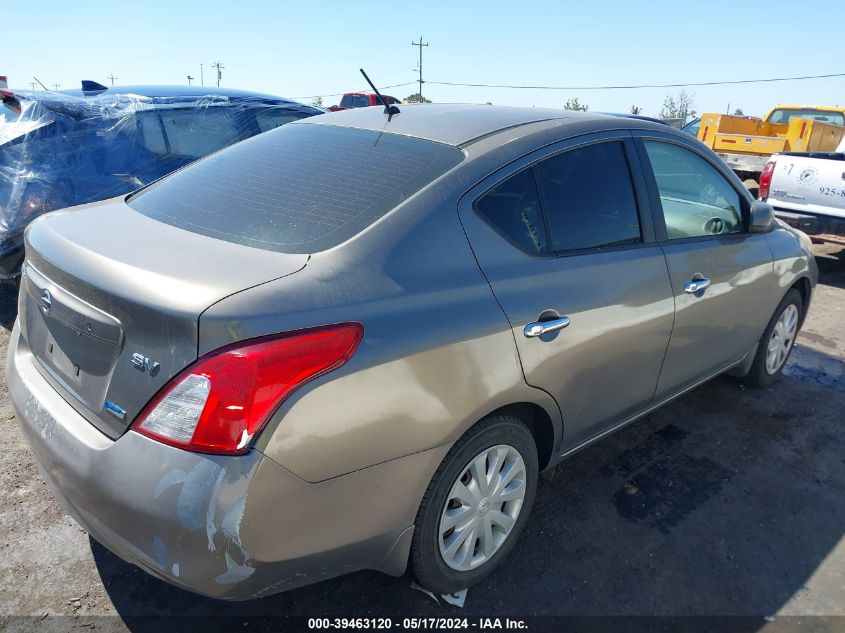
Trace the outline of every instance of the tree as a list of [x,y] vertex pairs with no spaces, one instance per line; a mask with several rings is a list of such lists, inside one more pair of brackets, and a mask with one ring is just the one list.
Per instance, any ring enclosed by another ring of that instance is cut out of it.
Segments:
[[318,96],[313,99],[311,104],[315,107],[323,107],[323,102],[322,97]]
[[738,116],[744,116],[744,113],[742,109],[740,108],[736,108],[733,114],[733,115]]
[[407,103],[432,103],[428,98],[422,97],[419,93],[415,93],[410,95],[403,100]]
[[644,109],[641,106],[633,105],[632,104],[630,111],[630,113],[634,115],[641,115]]
[[568,98],[564,105],[564,110],[577,111],[583,111],[585,112],[589,110],[589,106],[585,104],[581,104],[578,97],[574,97],[572,98]]
[[680,119],[685,124],[688,118],[694,118],[697,114],[695,109],[694,96],[687,93],[685,89],[681,89],[677,96],[667,95],[659,116],[663,119]]

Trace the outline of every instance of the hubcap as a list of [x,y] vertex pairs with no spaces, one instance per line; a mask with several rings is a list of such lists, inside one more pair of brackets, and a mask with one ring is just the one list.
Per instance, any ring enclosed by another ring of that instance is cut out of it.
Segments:
[[476,568],[489,560],[503,544],[512,531],[522,507],[526,490],[526,468],[522,457],[516,449],[507,445],[499,445],[486,449],[477,455],[466,465],[450,491],[440,519],[438,534],[439,549],[444,562],[453,570],[464,571]]
[[798,319],[798,310],[794,304],[789,304],[783,311],[775,325],[768,343],[766,358],[766,371],[770,376],[780,370],[784,363],[794,342],[797,331]]

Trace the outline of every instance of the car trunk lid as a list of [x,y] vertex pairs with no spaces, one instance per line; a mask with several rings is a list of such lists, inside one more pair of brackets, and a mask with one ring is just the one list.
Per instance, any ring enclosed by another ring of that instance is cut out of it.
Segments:
[[[104,433],[113,438],[123,433],[140,410],[167,381],[197,358],[198,320],[204,310],[232,293],[302,270],[309,255],[277,253],[227,242],[170,226],[135,212],[118,199],[51,214],[34,223],[27,232],[26,251],[19,301],[20,328],[42,374],[79,412]],[[238,322],[229,325],[237,339]]]

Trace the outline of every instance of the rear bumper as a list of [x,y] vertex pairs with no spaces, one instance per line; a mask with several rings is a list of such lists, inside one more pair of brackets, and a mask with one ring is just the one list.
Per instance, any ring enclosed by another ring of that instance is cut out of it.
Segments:
[[789,225],[800,230],[816,239],[845,244],[845,218],[841,217],[810,213],[802,211],[789,210],[776,206],[776,203],[772,203],[775,208],[775,215]]
[[400,575],[405,569],[415,515],[424,489],[447,449],[433,449],[320,483],[306,483],[258,451],[234,457],[203,455],[172,448],[130,431],[113,442],[73,409],[41,376],[16,324],[11,337],[7,364],[8,388],[20,423],[45,478],[58,499],[92,536],[120,557],[173,584],[212,597],[234,600],[257,598],[364,568]]
[[770,155],[758,155],[748,154],[728,153],[716,150],[718,154],[733,171],[745,171],[755,173],[760,173],[769,159]]
[[19,234],[18,236],[10,237],[4,240],[0,245],[0,280],[5,279],[14,279],[20,275],[21,267],[24,257],[24,252],[23,235]]

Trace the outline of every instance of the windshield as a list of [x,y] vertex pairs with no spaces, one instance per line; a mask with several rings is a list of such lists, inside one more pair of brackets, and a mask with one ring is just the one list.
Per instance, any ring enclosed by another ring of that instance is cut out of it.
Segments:
[[129,206],[141,213],[165,223],[193,232],[244,245],[286,253],[311,253],[331,248],[355,235],[409,198],[462,160],[463,152],[451,146],[394,134],[325,125],[291,124],[257,136],[210,156],[138,193],[129,200]]
[[823,111],[810,108],[796,109],[780,109],[774,110],[768,120],[769,123],[780,124],[786,124],[793,118],[809,118],[820,121],[841,125],[845,125],[845,117],[842,112]]

